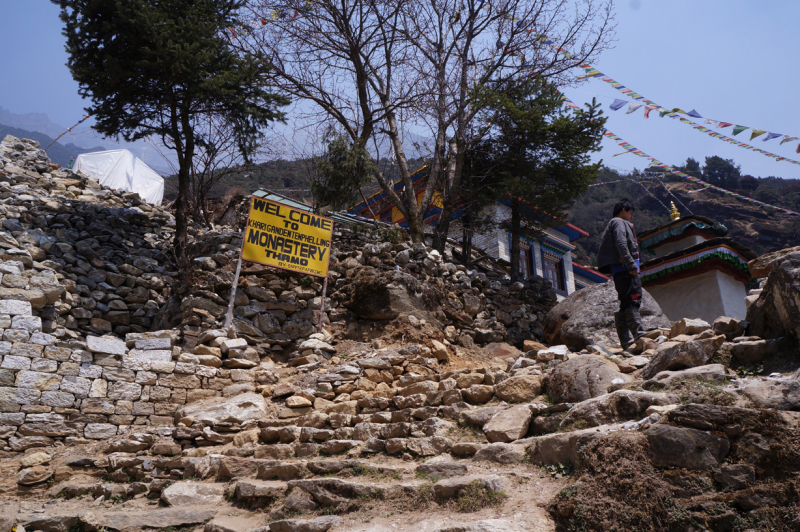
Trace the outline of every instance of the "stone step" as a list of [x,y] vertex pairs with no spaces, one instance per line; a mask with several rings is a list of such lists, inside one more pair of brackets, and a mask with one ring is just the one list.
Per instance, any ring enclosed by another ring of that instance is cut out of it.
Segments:
[[129,510],[120,508],[112,510],[93,510],[77,509],[71,503],[51,505],[44,511],[20,511],[16,518],[16,524],[21,525],[27,530],[32,531],[40,530],[47,531],[98,530],[115,531],[149,529],[167,529],[172,530],[183,527],[200,525],[213,518],[220,508],[197,507],[165,508],[158,508],[143,510]]

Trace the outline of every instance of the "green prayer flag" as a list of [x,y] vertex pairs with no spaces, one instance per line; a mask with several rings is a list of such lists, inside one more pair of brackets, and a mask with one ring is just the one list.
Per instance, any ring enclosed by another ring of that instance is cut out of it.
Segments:
[[745,126],[737,125],[735,125],[733,129],[733,135],[735,136],[747,129],[749,129]]
[[757,137],[767,132],[765,130],[753,129],[751,135],[750,140],[752,140]]

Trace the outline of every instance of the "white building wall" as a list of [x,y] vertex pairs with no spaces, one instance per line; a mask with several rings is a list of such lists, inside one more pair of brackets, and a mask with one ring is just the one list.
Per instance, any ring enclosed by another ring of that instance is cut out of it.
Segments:
[[544,275],[542,260],[541,246],[538,242],[534,242],[532,250],[535,258],[535,272],[538,276],[543,277]]
[[571,253],[569,252],[563,256],[563,265],[565,276],[565,286],[567,294],[572,294],[575,290],[574,274],[572,264],[572,260]]
[[711,323],[718,317],[725,316],[744,319],[746,315],[745,299],[746,295],[745,285],[731,276],[718,270],[713,270],[696,276],[679,280],[666,284],[653,286],[647,289],[657,302],[666,316],[672,321],[677,321],[683,318],[699,318]]
[[[499,228],[485,233],[476,233],[473,237],[473,247],[482,250],[492,257],[510,262],[511,257],[510,250],[510,240],[507,232]],[[511,217],[511,208],[501,203],[493,203],[484,209],[484,214],[490,214],[497,224]],[[571,253],[567,252],[563,257],[563,264],[565,275],[565,287],[568,294],[574,293],[575,289],[574,276]],[[544,276],[541,247],[538,242],[533,242],[532,251],[535,273],[540,276]],[[568,236],[554,228],[546,228],[545,232],[551,236],[567,243],[570,241]],[[461,224],[457,221],[451,224],[450,236],[458,241],[461,237]],[[559,295],[560,300],[564,297]]]

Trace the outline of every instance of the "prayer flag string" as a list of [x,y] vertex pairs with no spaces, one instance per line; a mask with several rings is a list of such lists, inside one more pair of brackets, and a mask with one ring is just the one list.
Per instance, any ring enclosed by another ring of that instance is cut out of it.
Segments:
[[[800,161],[781,156],[755,147],[733,138],[740,133],[748,129],[752,129],[750,141],[762,135],[767,134],[762,140],[765,142],[774,138],[783,137],[780,144],[800,140],[798,136],[786,135],[748,127],[723,121],[704,118],[694,109],[688,112],[678,108],[667,108],[659,105],[620,83],[587,63],[578,65],[586,72],[579,79],[598,78],[632,99],[626,114],[633,113],[644,105],[644,115],[647,119],[651,111],[658,110],[660,115],[676,119],[700,132],[742,148],[760,153],[777,161],[784,161],[794,164],[800,165]],[[549,45],[569,59],[575,55],[559,47],[545,35],[532,29],[526,31],[536,37],[539,42]],[[682,114],[695,118],[703,118],[705,124],[711,125],[721,129],[732,126],[733,137],[726,136],[680,115]],[[622,99],[616,99],[609,107],[615,111],[624,107],[626,100]],[[800,154],[800,142],[795,151]]]
[[[625,151],[646,159],[650,161],[649,165],[661,168],[675,175],[677,175],[691,182],[701,185],[707,189],[715,190],[725,195],[734,197],[744,201],[754,203],[762,207],[772,209],[789,215],[800,216],[800,213],[787,209],[766,203],[728,190],[711,184],[700,179],[689,175],[675,167],[671,166],[660,161],[642,151],[604,127],[604,138],[617,142]],[[569,109],[581,109],[566,96],[562,94],[562,98]]]
[[45,152],[55,143],[62,137],[70,132],[76,127],[92,116],[90,115],[86,115],[74,125],[70,127],[53,140],[44,150]]

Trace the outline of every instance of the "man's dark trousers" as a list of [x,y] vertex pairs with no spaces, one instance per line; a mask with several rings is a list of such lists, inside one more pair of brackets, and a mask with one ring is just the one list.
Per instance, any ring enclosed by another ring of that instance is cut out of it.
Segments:
[[638,275],[631,275],[628,271],[625,271],[614,274],[613,279],[620,303],[620,311],[623,312],[627,309],[632,307],[639,308],[641,303],[642,291],[641,277]]

